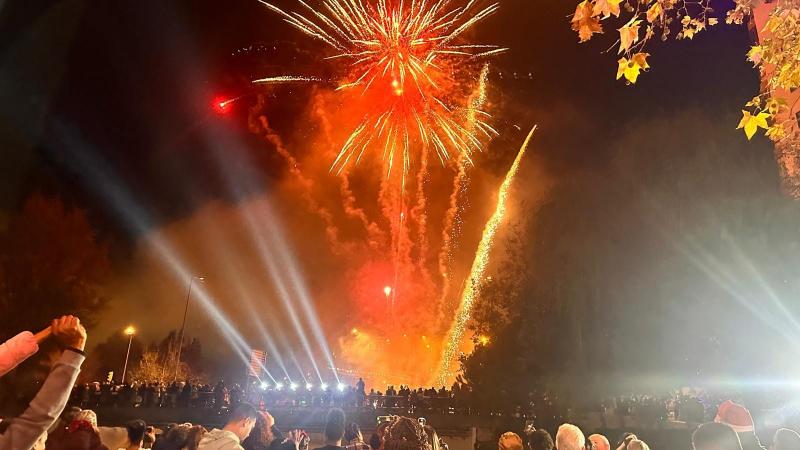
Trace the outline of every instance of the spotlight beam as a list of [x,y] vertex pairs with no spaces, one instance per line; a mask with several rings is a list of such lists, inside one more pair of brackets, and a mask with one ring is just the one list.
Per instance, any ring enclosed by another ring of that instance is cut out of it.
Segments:
[[[223,244],[224,240],[222,236],[217,232],[218,228],[212,225],[207,227],[206,233],[210,236],[209,242],[218,243],[215,247],[215,252],[220,254],[220,258],[230,262],[224,266],[228,268],[224,276],[232,280],[235,292],[235,297],[243,299],[242,303],[246,308],[249,316],[253,321],[261,336],[267,346],[270,357],[274,358],[279,367],[288,379],[289,375],[281,353],[278,349],[272,336],[267,330],[263,323],[259,318],[259,315],[255,308],[253,299],[249,292],[245,292],[245,287],[247,284],[243,282],[239,268],[235,262],[235,258],[231,253],[229,246]],[[264,313],[269,315],[269,309],[265,309]],[[277,381],[270,375],[274,384]]]
[[299,363],[294,354],[292,354],[291,357],[297,370],[302,378],[304,382],[304,384],[309,384],[309,381],[305,375]]
[[[306,320],[318,345],[322,350],[329,366],[337,382],[341,382],[335,369],[335,365],[315,309],[311,303],[310,297],[305,282],[300,273],[297,262],[285,244],[286,240],[282,230],[277,222],[277,218],[273,218],[270,222],[272,229],[270,234],[273,245],[277,248],[277,252],[283,267],[288,271],[290,280],[296,297],[298,299]],[[323,379],[320,375],[320,383]]]
[[[67,152],[73,157],[65,159],[72,169],[88,182],[87,187],[100,196],[111,210],[122,220],[124,226],[135,235],[146,236],[151,231],[153,223],[149,215],[119,181],[117,174],[100,159],[90,144],[86,142],[72,129],[57,121],[53,127],[60,138],[59,146],[65,146]],[[230,346],[245,364],[249,364],[249,347],[204,289],[198,289],[196,295],[203,310],[210,316]],[[157,236],[151,235],[144,240],[158,254],[177,280],[184,280],[192,276],[192,272],[187,269],[170,245]]]
[[[244,215],[251,234],[254,238],[255,243],[261,257],[262,262],[265,266],[279,297],[285,309],[307,355],[318,376],[320,381],[322,381],[322,376],[316,364],[314,355],[309,341],[303,329],[303,326],[296,310],[292,303],[290,294],[285,284],[278,265],[271,250],[266,243],[264,236],[265,231],[263,226],[259,227],[254,218],[249,212]],[[268,231],[272,228],[271,224],[266,226]],[[272,222],[268,217],[267,222]]]
[[[309,360],[321,382],[322,378],[320,371],[316,363],[314,354],[299,317],[293,304],[279,268],[274,261],[274,256],[266,241],[264,234],[269,232],[269,226],[265,226],[248,208],[243,213],[245,223],[252,241],[255,245],[262,263],[268,273],[283,307],[287,313],[294,329]],[[222,148],[229,148],[225,145],[215,146],[217,159],[223,169],[228,182],[229,189],[238,198],[246,198],[250,192],[263,192],[263,183],[260,176],[254,173],[249,174],[243,177],[234,173],[229,153],[222,153]],[[268,224],[272,222],[270,217],[263,221]],[[269,208],[269,204],[266,201],[264,207]],[[288,370],[285,370],[289,379]]]

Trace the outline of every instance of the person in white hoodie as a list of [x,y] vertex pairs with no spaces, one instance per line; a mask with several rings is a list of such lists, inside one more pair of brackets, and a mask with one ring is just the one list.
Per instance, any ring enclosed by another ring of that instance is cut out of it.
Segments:
[[198,450],[242,450],[241,441],[248,437],[256,423],[258,412],[255,407],[247,403],[242,403],[233,410],[226,425],[221,429],[214,429],[204,435],[199,444]]

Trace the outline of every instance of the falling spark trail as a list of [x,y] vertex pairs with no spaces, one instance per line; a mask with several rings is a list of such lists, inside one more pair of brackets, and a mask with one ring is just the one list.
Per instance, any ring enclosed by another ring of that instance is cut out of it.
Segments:
[[449,296],[452,277],[452,265],[455,246],[461,233],[461,210],[464,205],[458,200],[465,195],[469,181],[467,169],[467,160],[461,155],[456,162],[457,172],[453,181],[453,189],[449,199],[449,207],[445,214],[445,221],[442,233],[442,246],[439,253],[438,260],[439,269],[442,280],[442,290],[439,305],[440,320],[449,308]]
[[495,210],[485,225],[467,281],[466,281],[454,322],[448,334],[441,360],[437,381],[441,385],[445,385],[453,362],[457,352],[467,324],[471,316],[472,309],[480,288],[480,282],[487,267],[497,231],[505,217],[507,201],[511,184],[518,171],[520,162],[537,127],[534,126],[526,138],[498,191],[498,197]]
[[[467,190],[469,186],[468,161],[465,154],[460,154],[455,163],[456,167],[456,174],[453,181],[453,186],[449,201],[449,206],[445,214],[444,226],[442,232],[442,245],[438,257],[439,272],[442,278],[442,285],[440,299],[438,303],[438,318],[439,324],[443,321],[448,312],[452,310],[454,300],[450,296],[450,289],[452,277],[453,255],[462,232],[463,213],[467,205],[459,199],[466,199]],[[480,74],[477,87],[470,97],[467,122],[471,130],[478,126],[477,117],[486,100],[486,89],[489,70],[489,65],[485,64]],[[486,129],[481,130],[488,134]]]
[[420,274],[426,282],[429,282],[431,277],[427,267],[428,244],[427,231],[427,198],[425,194],[425,185],[429,174],[427,153],[421,154],[420,168],[417,175],[416,198],[417,196],[416,204],[411,211],[411,217],[417,222],[417,239],[418,243],[417,250],[417,263]]

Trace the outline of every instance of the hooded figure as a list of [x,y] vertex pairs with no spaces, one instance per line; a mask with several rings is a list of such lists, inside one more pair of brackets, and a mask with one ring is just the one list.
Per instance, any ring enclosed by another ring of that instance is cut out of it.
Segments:
[[199,449],[204,450],[241,450],[242,448],[239,437],[234,432],[223,429],[213,429],[204,435],[199,444]]

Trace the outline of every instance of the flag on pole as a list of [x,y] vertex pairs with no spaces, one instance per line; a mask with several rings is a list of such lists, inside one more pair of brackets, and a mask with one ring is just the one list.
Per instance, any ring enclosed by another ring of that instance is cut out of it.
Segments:
[[252,349],[251,351],[249,369],[248,375],[254,377],[259,378],[266,363],[266,352],[259,350]]

